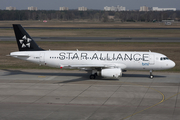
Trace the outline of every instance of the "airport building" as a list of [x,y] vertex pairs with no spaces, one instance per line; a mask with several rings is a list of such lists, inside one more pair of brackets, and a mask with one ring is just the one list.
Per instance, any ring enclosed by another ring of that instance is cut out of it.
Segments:
[[149,8],[146,6],[141,6],[139,11],[149,11]]
[[16,10],[16,7],[8,6],[10,7],[6,7],[6,10]]
[[33,11],[37,11],[37,7],[30,6],[32,7],[28,7],[28,10]]
[[126,7],[120,6],[119,5],[116,7],[117,11],[126,11]]
[[105,6],[104,9],[104,11],[111,11],[111,7]]
[[126,7],[121,6],[117,5],[116,7],[114,6],[110,7],[106,6],[104,7],[104,11],[126,11]]
[[152,11],[176,11],[176,8],[164,8],[152,7]]
[[81,6],[83,7],[78,7],[78,11],[87,11],[87,7]]
[[67,7],[60,7],[59,10],[62,11],[69,10],[69,8]]

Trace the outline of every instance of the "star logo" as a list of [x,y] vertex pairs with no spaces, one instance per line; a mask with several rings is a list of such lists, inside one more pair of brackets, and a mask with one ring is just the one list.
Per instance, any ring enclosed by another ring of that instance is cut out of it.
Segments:
[[22,39],[19,40],[19,41],[22,46],[20,47],[25,48],[27,47],[30,48],[30,43],[31,39],[26,37],[26,36],[25,34],[22,38]]

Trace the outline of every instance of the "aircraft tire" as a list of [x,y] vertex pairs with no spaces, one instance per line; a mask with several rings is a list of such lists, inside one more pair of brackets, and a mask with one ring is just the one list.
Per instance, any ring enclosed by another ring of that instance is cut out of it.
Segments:
[[153,79],[155,77],[152,75],[150,75],[150,79]]
[[95,79],[96,77],[96,75],[92,74],[90,75],[90,79]]

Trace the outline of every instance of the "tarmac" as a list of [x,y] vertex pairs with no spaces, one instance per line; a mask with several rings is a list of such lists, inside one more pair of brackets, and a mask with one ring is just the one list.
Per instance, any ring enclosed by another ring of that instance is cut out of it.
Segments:
[[[130,37],[126,38],[127,37],[121,38],[123,37],[34,37],[32,38],[36,41],[40,41],[42,42],[46,41],[61,42],[166,42],[164,43],[169,42],[178,42],[176,43],[180,42],[180,38],[178,36],[177,38],[175,37],[170,38],[164,37],[160,38],[156,37],[152,38],[146,37],[142,38],[138,37],[132,37],[134,38]],[[15,41],[16,38],[14,37],[1,37],[0,35],[0,41]]]
[[54,120],[180,120],[180,73],[154,72],[154,79],[149,79],[149,72],[137,71],[128,71],[123,74],[123,77],[116,79],[98,78],[94,80],[89,80],[89,74],[83,71],[73,70],[24,70],[11,70],[5,69],[0,71],[0,120],[49,120],[53,119]]

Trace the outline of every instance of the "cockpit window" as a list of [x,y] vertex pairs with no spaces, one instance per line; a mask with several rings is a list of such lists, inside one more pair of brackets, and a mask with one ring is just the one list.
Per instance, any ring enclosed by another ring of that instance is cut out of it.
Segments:
[[170,60],[166,57],[161,57],[160,60]]

